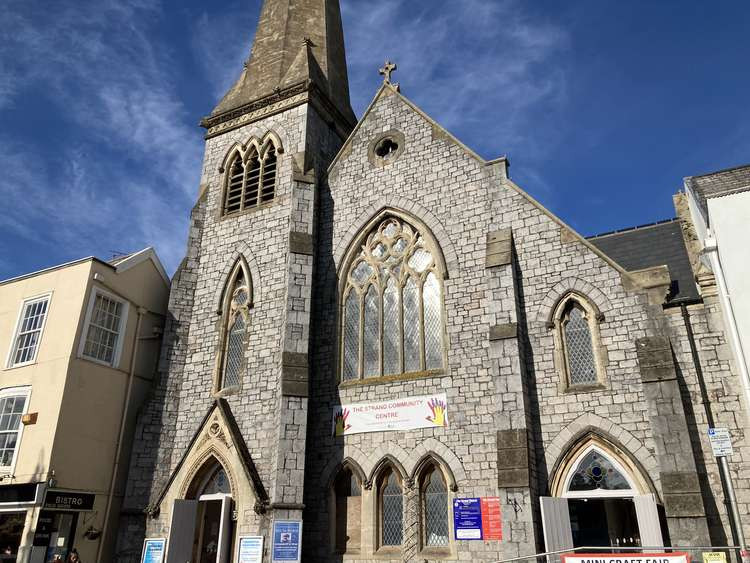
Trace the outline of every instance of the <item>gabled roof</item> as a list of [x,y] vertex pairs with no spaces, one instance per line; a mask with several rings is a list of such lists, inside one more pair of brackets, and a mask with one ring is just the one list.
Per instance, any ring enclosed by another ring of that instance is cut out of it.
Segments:
[[0,285],[18,281],[38,275],[90,261],[94,261],[102,265],[110,267],[117,273],[123,272],[141,263],[146,260],[151,260],[167,286],[170,284],[170,280],[166,272],[153,247],[147,247],[142,250],[129,254],[117,257],[109,261],[105,261],[93,256],[84,257],[79,259],[34,271],[4,280],[0,280]]
[[153,247],[146,247],[140,251],[116,258],[108,263],[114,267],[116,272],[119,273],[126,271],[135,266],[147,260],[151,260],[153,264],[167,285],[170,285],[170,280]]
[[689,300],[695,300],[700,298],[684,240],[680,219],[670,219],[665,221],[592,236],[588,240],[625,268],[632,271],[663,265],[668,267],[672,283],[667,303]]
[[698,176],[686,177],[684,180],[685,187],[694,193],[704,216],[708,218],[707,204],[706,201],[713,197],[718,197],[746,190],[750,190],[750,164],[718,171]]
[[[400,92],[399,87],[388,82],[384,82],[368,107],[328,168],[329,176],[338,164],[349,152],[350,147],[367,118],[377,103],[384,95],[389,96],[395,95],[404,103],[428,122],[433,127],[440,131],[441,135],[460,147],[472,158],[478,161],[480,165],[489,166],[502,162],[507,162],[507,157],[502,157],[488,161],[483,158],[464,144]],[[504,178],[503,184],[516,192],[562,228],[568,231],[572,237],[582,244],[620,273],[627,276],[627,270],[589,241],[578,233],[557,216],[508,178]]]
[[210,407],[195,432],[179,461],[173,470],[154,503],[148,509],[150,513],[158,513],[160,505],[186,461],[191,451],[195,445],[214,411],[218,410],[227,425],[233,444],[236,448],[246,477],[252,488],[258,502],[262,506],[266,506],[269,502],[269,497],[261,478],[255,465],[229,405],[225,399],[218,398]]

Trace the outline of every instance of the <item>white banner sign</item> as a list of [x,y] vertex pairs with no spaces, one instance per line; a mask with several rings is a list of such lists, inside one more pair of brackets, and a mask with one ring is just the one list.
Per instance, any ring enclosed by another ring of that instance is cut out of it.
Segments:
[[408,430],[420,428],[448,427],[447,396],[443,393],[429,396],[404,398],[384,402],[344,405],[333,411],[333,431],[335,436],[339,436],[358,433],[385,431]]
[[633,553],[611,554],[604,553],[600,554],[586,554],[564,555],[562,557],[563,563],[690,563],[690,558],[687,553],[677,552],[671,553]]

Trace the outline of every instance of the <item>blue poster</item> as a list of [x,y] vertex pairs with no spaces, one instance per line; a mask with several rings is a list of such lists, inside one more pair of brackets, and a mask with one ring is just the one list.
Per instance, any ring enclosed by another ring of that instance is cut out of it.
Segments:
[[481,505],[480,498],[460,498],[454,499],[453,506],[455,540],[483,540],[482,527]]
[[159,539],[145,539],[144,544],[143,553],[141,561],[143,563],[163,563],[166,540],[163,537]]
[[237,563],[262,563],[263,549],[263,536],[244,536],[239,538],[239,542]]
[[301,536],[302,522],[298,521],[275,521],[273,528],[273,545],[272,558],[273,562],[299,562],[301,557]]

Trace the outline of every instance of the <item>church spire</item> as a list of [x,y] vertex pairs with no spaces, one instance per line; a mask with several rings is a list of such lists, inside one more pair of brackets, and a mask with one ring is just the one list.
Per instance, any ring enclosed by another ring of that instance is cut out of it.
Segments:
[[319,92],[347,124],[352,125],[356,122],[350,103],[342,24],[338,0],[264,0],[250,58],[236,83],[218,104],[204,124],[209,126],[223,115],[236,115],[238,110],[266,98],[276,101],[287,92],[291,95],[300,90],[302,84]]

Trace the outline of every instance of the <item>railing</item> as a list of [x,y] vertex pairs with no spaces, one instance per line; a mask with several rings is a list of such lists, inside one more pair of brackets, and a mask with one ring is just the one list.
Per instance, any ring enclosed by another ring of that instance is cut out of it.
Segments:
[[[673,553],[677,552],[690,554],[691,563],[704,563],[703,553],[725,553],[727,563],[742,562],[740,546],[716,546],[710,547],[696,546],[684,547],[674,546],[666,547],[662,546],[654,547],[643,546],[633,547],[620,547],[586,546],[562,550],[553,551],[499,560],[493,563],[557,563],[561,561],[561,556],[565,554],[584,553],[588,554],[619,553]],[[717,560],[712,560],[711,563],[721,563]]]

